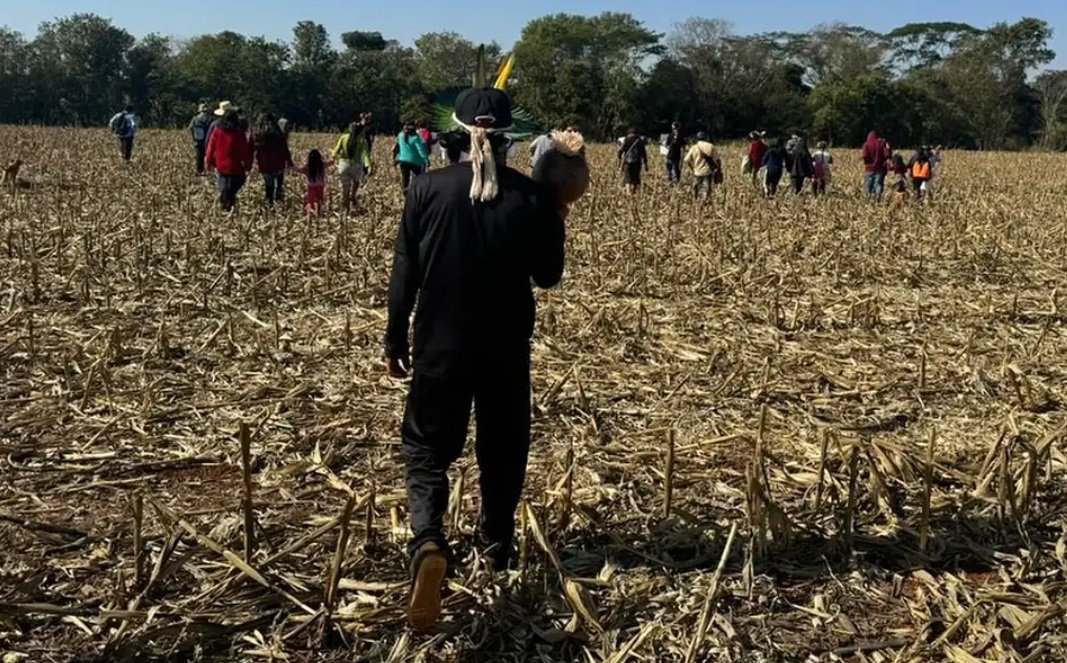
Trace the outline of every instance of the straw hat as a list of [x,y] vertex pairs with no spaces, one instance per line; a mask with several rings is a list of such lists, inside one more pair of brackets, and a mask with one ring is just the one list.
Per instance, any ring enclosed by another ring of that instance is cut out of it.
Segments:
[[214,115],[219,116],[224,115],[227,111],[232,110],[239,110],[238,106],[234,106],[230,101],[221,101],[218,108],[214,111]]

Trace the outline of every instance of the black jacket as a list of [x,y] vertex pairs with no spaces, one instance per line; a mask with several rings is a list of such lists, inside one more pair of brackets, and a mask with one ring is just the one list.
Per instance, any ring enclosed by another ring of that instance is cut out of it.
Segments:
[[414,179],[407,195],[402,223],[396,240],[393,270],[389,291],[389,318],[385,342],[388,357],[405,357],[409,351],[408,334],[410,312],[415,308],[413,365],[417,372],[441,376],[468,372],[473,364],[514,352],[528,352],[534,326],[535,304],[530,281],[545,289],[556,285],[561,279],[564,262],[564,223],[551,198],[532,179],[507,167],[498,168],[499,196],[489,203],[471,203],[469,192],[473,174],[469,163],[453,165]]
[[687,144],[687,142],[680,132],[677,132],[673,131],[668,135],[666,143],[667,152],[667,159],[674,161],[681,161],[683,156],[683,152]]
[[805,146],[801,145],[788,157],[789,172],[792,177],[805,178],[810,178],[814,176],[814,171],[813,160],[809,150]]

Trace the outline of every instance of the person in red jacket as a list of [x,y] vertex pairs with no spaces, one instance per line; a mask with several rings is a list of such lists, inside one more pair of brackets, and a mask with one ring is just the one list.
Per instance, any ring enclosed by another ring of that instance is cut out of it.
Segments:
[[259,171],[264,178],[266,201],[269,207],[276,202],[282,202],[284,197],[284,176],[286,167],[292,168],[293,164],[287,139],[273,115],[268,113],[260,116],[251,141],[251,145]]
[[205,161],[208,169],[218,172],[218,186],[221,208],[225,211],[231,211],[237,203],[237,194],[246,182],[247,172],[251,169],[253,160],[252,151],[236,111],[230,109],[223,115],[216,129],[211,134],[207,148]]
[[877,132],[872,130],[864,144],[861,155],[865,173],[865,189],[869,197],[881,202],[884,194],[885,182],[888,171],[889,163],[892,158],[892,150],[884,139],[879,138]]
[[747,171],[751,176],[753,184],[758,183],[759,173],[762,167],[763,158],[768,149],[768,145],[765,143],[763,134],[756,131],[750,133],[750,142],[748,154]]

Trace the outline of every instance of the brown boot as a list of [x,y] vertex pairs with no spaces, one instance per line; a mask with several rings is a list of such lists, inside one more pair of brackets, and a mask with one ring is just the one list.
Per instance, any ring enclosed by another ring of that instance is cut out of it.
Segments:
[[408,610],[409,623],[415,630],[426,631],[432,629],[438,622],[441,611],[441,591],[448,568],[448,559],[446,553],[435,543],[429,542],[422,545],[415,554],[412,565],[412,588]]

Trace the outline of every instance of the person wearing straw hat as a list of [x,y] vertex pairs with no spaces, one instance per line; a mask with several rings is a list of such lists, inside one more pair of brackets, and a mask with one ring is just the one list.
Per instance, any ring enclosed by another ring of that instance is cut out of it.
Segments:
[[196,164],[196,171],[198,175],[203,175],[205,171],[205,158],[208,135],[213,122],[213,117],[209,110],[208,105],[201,103],[198,108],[198,112],[192,119],[189,125],[189,129],[194,145]]
[[221,101],[218,107],[213,111],[213,115],[217,118],[210,125],[207,136],[207,142],[210,142],[211,135],[219,125],[226,113],[231,110],[239,114],[240,108],[228,101]]
[[217,183],[221,209],[226,212],[230,212],[236,207],[238,194],[246,182],[247,174],[253,163],[253,155],[245,132],[241,126],[241,121],[235,109],[230,108],[224,114],[211,134],[207,148],[205,160],[207,168],[217,172]]
[[[449,499],[448,468],[463,452],[473,402],[482,505],[478,543],[495,570],[505,570],[512,562],[515,515],[525,479],[530,442],[530,352],[536,309],[530,281],[543,289],[557,285],[563,274],[566,207],[549,186],[540,184],[505,164],[512,118],[511,100],[502,89],[471,88],[457,96],[453,117],[461,132],[446,139],[454,164],[415,178],[410,185],[396,242],[390,287],[385,352],[388,373],[398,379],[413,373],[401,434],[413,539],[410,543],[412,586],[407,615],[413,628],[430,629],[440,616],[442,583],[451,560],[443,522]],[[409,354],[409,317],[414,309],[413,355]]]

